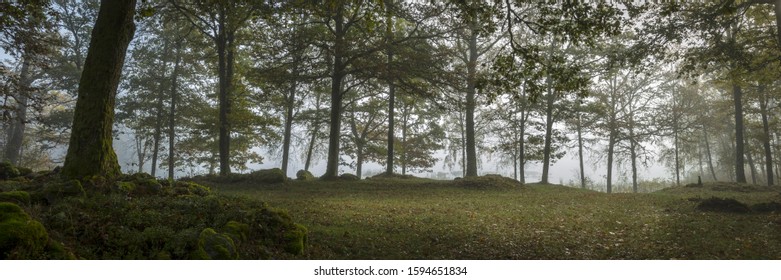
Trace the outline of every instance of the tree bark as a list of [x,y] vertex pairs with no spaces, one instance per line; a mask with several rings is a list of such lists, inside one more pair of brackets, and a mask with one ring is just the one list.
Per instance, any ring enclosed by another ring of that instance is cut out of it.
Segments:
[[633,193],[637,193],[638,189],[637,162],[637,153],[636,149],[637,147],[637,143],[635,139],[634,130],[634,117],[630,116],[629,132],[630,150],[631,165],[632,179],[632,185]]
[[112,132],[114,116],[114,108],[117,89],[128,45],[132,39],[135,31],[134,17],[136,0],[102,0],[96,22],[92,32],[90,45],[79,86],[79,93],[75,109],[70,143],[62,171],[65,177],[77,179],[95,175],[115,178],[121,174],[117,158],[112,146]]
[[770,141],[770,137],[771,137],[769,129],[768,111],[767,106],[768,101],[768,97],[766,92],[764,86],[760,86],[760,111],[762,120],[763,130],[763,135],[762,139],[765,156],[765,170],[767,181],[767,185],[770,186],[774,185],[774,179],[773,166],[772,153]]
[[612,193],[612,178],[613,160],[614,148],[616,140],[614,134],[611,130],[609,137],[608,150],[607,161],[607,165],[606,188],[606,192],[608,193]]
[[553,118],[553,106],[555,97],[552,88],[551,84],[550,77],[548,77],[547,86],[548,87],[546,99],[546,127],[544,143],[543,154],[543,166],[541,179],[540,183],[545,184],[549,183],[549,172],[551,157],[552,132],[554,119]]
[[478,176],[477,167],[476,141],[474,117],[474,113],[476,105],[475,99],[476,91],[476,85],[477,55],[477,31],[473,22],[468,41],[469,53],[469,61],[467,65],[468,76],[467,77],[466,108],[466,172],[465,177]]
[[178,100],[178,80],[181,64],[181,41],[177,40],[175,44],[176,52],[174,67],[171,77],[170,100],[170,104],[168,130],[168,138],[169,142],[168,153],[168,179],[173,181],[175,173],[175,142],[176,108]]
[[[757,184],[757,181],[756,177],[757,171],[755,163],[753,159],[753,156],[750,150],[746,150],[746,157],[751,173],[752,184]],[[746,141],[745,145],[749,147],[748,139],[744,140]]]
[[583,151],[582,128],[582,113],[578,109],[577,124],[578,149],[578,150],[580,177],[581,188],[584,189],[586,188],[586,183],[584,171]]
[[322,177],[326,179],[338,178],[338,173],[340,146],[342,102],[343,95],[342,90],[342,84],[345,73],[346,66],[343,60],[345,30],[344,29],[343,7],[339,7],[334,18],[334,24],[335,38],[333,52],[333,60],[331,82],[331,101],[330,120],[329,141],[326,172]]
[[15,165],[20,164],[21,151],[23,143],[27,120],[27,116],[28,100],[31,93],[31,66],[30,57],[26,56],[23,59],[19,82],[17,94],[15,98],[16,102],[15,115],[11,122],[12,122],[9,132],[5,149],[5,159]]
[[710,143],[708,139],[708,134],[704,124],[702,126],[704,140],[705,144],[707,160],[708,166],[714,181],[718,181],[713,164],[711,151],[710,147]]
[[386,71],[389,97],[388,104],[388,121],[387,144],[387,151],[386,174],[391,175],[393,174],[394,166],[394,140],[395,142],[394,129],[395,121],[394,117],[395,113],[395,85],[393,77],[391,73],[393,58],[393,50],[389,43],[392,41],[393,32],[392,31],[392,15],[390,11],[390,7],[394,3],[390,0],[386,4],[386,44],[388,44],[387,49],[387,67]]
[[[290,151],[292,131],[293,115],[294,108],[295,104],[295,93],[297,89],[297,81],[294,79],[291,83],[290,87],[286,101],[285,108],[286,106],[285,120],[283,136],[283,146],[282,165],[281,167],[283,174],[288,174],[288,170]],[[297,68],[292,71],[297,73]]]
[[733,84],[733,94],[735,114],[735,133],[736,137],[735,142],[735,153],[736,157],[735,159],[736,181],[740,183],[746,183],[744,160],[745,151],[744,144],[744,127],[743,120],[742,97],[742,91],[740,86],[736,84]]

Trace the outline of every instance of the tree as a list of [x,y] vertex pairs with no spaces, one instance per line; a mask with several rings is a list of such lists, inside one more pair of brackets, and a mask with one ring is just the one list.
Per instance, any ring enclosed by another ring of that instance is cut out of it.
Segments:
[[219,135],[219,159],[220,175],[230,174],[230,160],[232,124],[230,122],[234,99],[234,73],[235,53],[237,45],[237,33],[249,20],[253,19],[259,9],[264,8],[262,2],[244,1],[186,1],[170,0],[171,4],[182,13],[189,22],[205,36],[214,42],[218,58],[217,68],[219,83],[218,93],[219,115],[218,121]]
[[114,116],[114,106],[116,93],[127,48],[134,35],[135,29],[134,19],[136,0],[126,0],[114,1],[102,0],[96,22],[92,32],[89,50],[85,61],[84,70],[79,85],[79,95],[76,106],[71,138],[62,172],[64,176],[71,178],[81,178],[94,175],[104,176],[108,178],[113,178],[120,175],[121,171],[112,144],[112,131]]

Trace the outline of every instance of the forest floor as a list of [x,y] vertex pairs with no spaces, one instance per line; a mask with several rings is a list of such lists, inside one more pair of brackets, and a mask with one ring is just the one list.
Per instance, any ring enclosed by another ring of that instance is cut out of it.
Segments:
[[466,181],[438,181],[423,179],[373,179],[357,181],[290,181],[284,184],[262,185],[247,183],[211,184],[217,193],[266,202],[271,206],[286,209],[294,221],[308,227],[309,234],[306,252],[299,258],[310,259],[781,259],[781,187],[763,187],[725,183],[707,183],[703,186],[690,185],[644,194],[609,194],[554,185],[513,185],[501,180]]

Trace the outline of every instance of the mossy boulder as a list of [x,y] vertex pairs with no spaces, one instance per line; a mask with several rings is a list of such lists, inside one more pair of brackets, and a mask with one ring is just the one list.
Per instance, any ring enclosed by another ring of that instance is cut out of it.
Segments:
[[284,183],[286,181],[287,177],[281,169],[277,168],[271,169],[264,169],[255,171],[249,174],[250,179],[254,182],[270,184],[280,183]]
[[189,195],[206,196],[212,194],[211,188],[196,183],[183,181],[175,181],[173,189],[173,195]]
[[217,233],[213,228],[207,228],[200,232],[198,243],[198,248],[196,254],[196,258],[200,259],[223,260],[234,260],[239,258],[238,251],[232,238],[227,234]]
[[49,183],[45,185],[41,193],[43,197],[47,202],[52,203],[66,197],[85,197],[86,193],[80,181],[76,180],[70,180],[68,181],[54,181]]
[[307,228],[302,225],[298,224],[294,224],[294,226],[286,231],[284,235],[285,249],[286,252],[296,255],[300,255],[303,254],[308,240],[308,232]]
[[262,235],[270,237],[274,241],[274,246],[282,245],[282,249],[287,253],[299,255],[303,253],[307,245],[308,237],[308,231],[304,226],[294,223],[287,212],[285,210],[265,208],[259,212],[261,220],[255,222],[266,226],[262,228]]
[[20,176],[20,171],[10,163],[8,162],[0,162],[0,180],[6,180],[18,177]]
[[250,228],[247,224],[235,221],[230,221],[223,227],[223,231],[231,237],[235,241],[243,242],[247,240],[250,232]]
[[19,175],[27,177],[33,174],[34,173],[32,169],[25,167],[17,167],[18,172],[19,170]]
[[356,176],[356,175],[348,173],[344,173],[339,176],[340,180],[351,181],[356,181],[360,180],[360,177]]
[[302,181],[310,181],[315,180],[315,176],[310,172],[306,170],[298,170],[296,174],[296,179]]
[[7,202],[0,202],[0,258],[5,259],[11,258],[16,259],[23,259],[32,258],[43,254],[49,241],[49,238],[45,228],[40,222],[32,220],[18,205]]
[[9,192],[4,192],[0,193],[0,202],[9,202],[19,204],[29,204],[31,201],[30,195],[28,192],[24,191],[7,191]]

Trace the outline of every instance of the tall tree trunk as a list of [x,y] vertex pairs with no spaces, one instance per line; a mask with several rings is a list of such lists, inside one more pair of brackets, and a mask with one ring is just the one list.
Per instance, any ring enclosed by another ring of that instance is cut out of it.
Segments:
[[230,122],[229,118],[230,114],[232,97],[232,69],[233,65],[232,44],[232,35],[225,25],[226,17],[226,10],[221,10],[219,14],[218,34],[216,38],[216,42],[218,54],[218,62],[219,90],[218,94],[219,106],[219,161],[220,175],[227,175],[231,173],[230,166]]
[[390,44],[393,36],[392,29],[393,24],[392,21],[392,15],[390,8],[393,3],[392,0],[386,2],[386,44],[388,44],[387,49],[387,67],[386,71],[389,97],[388,104],[388,121],[387,144],[387,151],[386,174],[391,175],[393,174],[394,166],[394,145],[395,121],[394,117],[395,113],[395,85],[393,77],[395,77],[391,73],[393,58],[393,50]]
[[170,106],[168,124],[168,138],[169,142],[168,149],[168,179],[173,181],[175,172],[175,142],[176,108],[178,100],[177,96],[178,94],[178,78],[180,70],[182,54],[181,53],[182,48],[180,39],[175,44],[176,51],[174,67],[171,77],[170,100]]
[[407,159],[408,149],[407,136],[409,124],[408,123],[409,119],[410,111],[411,110],[405,102],[402,113],[403,114],[402,119],[402,139],[401,137],[402,145],[402,151],[400,160],[402,165],[402,175],[406,175],[407,165]]
[[[297,89],[297,81],[294,79],[291,83],[285,105],[286,107],[285,120],[283,136],[283,149],[282,164],[281,169],[284,174],[288,174],[288,170],[290,151],[292,131],[293,115],[294,108],[295,104],[295,93]],[[292,71],[297,73],[297,68]]]
[[[757,184],[756,176],[757,172],[756,166],[751,152],[750,150],[746,150],[746,157],[751,173],[752,184]],[[748,139],[745,139],[746,142],[744,144],[749,147]]]
[[614,148],[616,141],[615,137],[615,133],[611,130],[609,137],[608,150],[607,161],[607,165],[606,188],[606,193],[612,193],[612,178],[613,160]]
[[93,30],[90,45],[79,86],[79,93],[75,109],[70,142],[61,175],[71,178],[77,179],[95,175],[103,176],[110,179],[119,176],[121,172],[112,144],[112,132],[114,117],[114,108],[117,89],[128,45],[132,39],[135,31],[134,17],[136,0],[101,0],[100,10]]
[[[313,118],[310,123],[311,127],[310,132],[311,135],[307,150],[304,170],[309,171],[312,161],[312,159],[319,129],[320,122],[318,122],[316,118]],[[315,105],[316,103],[315,111],[318,112],[321,110],[320,105],[321,99],[320,95],[315,95]]]
[[23,59],[18,87],[18,91],[15,100],[16,100],[15,115],[11,122],[12,122],[9,132],[5,149],[5,154],[4,158],[14,165],[20,164],[21,151],[23,143],[27,120],[27,116],[28,98],[32,92],[31,91],[31,63],[29,55],[25,55]]
[[343,7],[338,7],[334,20],[335,39],[334,44],[331,83],[331,99],[330,118],[329,141],[326,172],[322,177],[328,179],[338,177],[338,168],[339,164],[340,148],[342,101],[343,96],[342,87],[342,83],[345,76],[344,72],[346,68],[343,59],[344,53],[344,40],[345,32],[344,28]]
[[578,109],[577,124],[578,149],[579,166],[580,174],[580,180],[581,188],[584,189],[586,188],[586,183],[584,171],[583,151],[582,128],[582,113]]
[[746,183],[746,179],[744,165],[744,157],[745,153],[744,142],[744,127],[743,120],[742,97],[742,91],[740,86],[736,84],[733,84],[733,92],[735,115],[735,153],[736,157],[735,159],[736,181],[740,183]]
[[712,156],[710,147],[710,143],[708,139],[708,134],[704,124],[702,126],[703,134],[705,145],[707,160],[708,166],[714,181],[718,181],[715,171],[712,159]]
[[769,126],[767,105],[768,101],[768,97],[764,86],[760,86],[760,111],[762,120],[763,130],[763,135],[762,139],[765,156],[765,170],[767,181],[767,185],[770,186],[774,185],[774,178],[773,167],[772,152],[770,142],[770,136]]
[[679,141],[677,125],[677,121],[675,122],[676,124],[674,130],[674,161],[676,181],[676,186],[680,186],[680,172],[681,166],[680,168],[679,149]]
[[630,116],[629,132],[630,150],[631,165],[632,179],[632,185],[633,193],[637,193],[638,189],[637,162],[637,154],[636,147],[637,149],[637,144],[634,133],[634,120],[633,116]]
[[521,121],[519,141],[519,181],[523,184],[525,184],[525,137],[526,123],[528,116],[525,105],[521,113]]
[[474,115],[476,104],[475,98],[476,92],[476,84],[477,58],[478,54],[477,45],[477,31],[474,23],[472,23],[472,28],[470,28],[470,33],[468,42],[469,54],[469,61],[467,65],[467,72],[466,109],[466,172],[465,176],[477,176],[477,162]]
[[541,179],[540,183],[545,184],[549,183],[549,171],[551,159],[551,151],[553,123],[554,122],[553,115],[553,110],[554,98],[555,98],[551,84],[550,77],[548,77],[547,86],[548,87],[546,99],[546,127],[544,143],[543,154],[543,166]]

